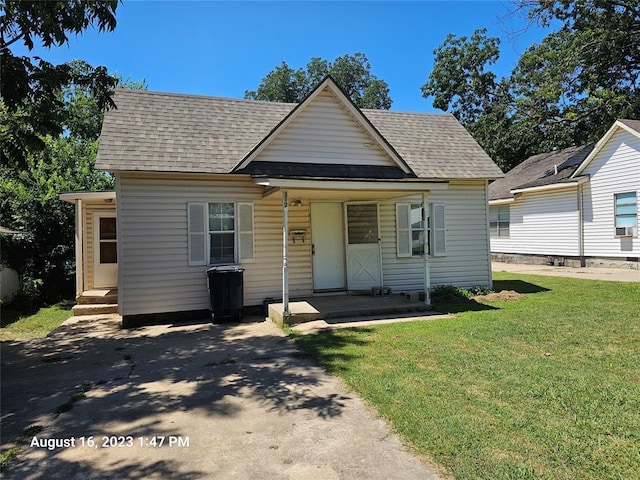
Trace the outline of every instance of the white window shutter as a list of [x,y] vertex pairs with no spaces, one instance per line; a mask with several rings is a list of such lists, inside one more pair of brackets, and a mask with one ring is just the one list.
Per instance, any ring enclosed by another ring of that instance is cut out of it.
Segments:
[[432,249],[431,256],[446,256],[446,236],[445,213],[445,204],[431,204],[432,238]]
[[207,245],[206,236],[207,232],[206,217],[206,203],[187,203],[188,217],[188,249],[189,265],[203,265],[207,264],[206,246]]
[[396,241],[397,249],[397,257],[410,257],[412,252],[411,245],[410,216],[411,204],[398,203],[396,206],[396,231],[397,237]]
[[254,207],[252,203],[238,203],[237,211],[238,209],[238,247],[239,253],[238,257],[239,261],[250,261],[254,259]]

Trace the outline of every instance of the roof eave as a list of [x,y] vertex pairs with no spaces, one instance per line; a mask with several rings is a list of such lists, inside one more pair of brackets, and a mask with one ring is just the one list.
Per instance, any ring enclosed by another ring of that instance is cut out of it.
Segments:
[[522,188],[513,189],[509,192],[514,195],[524,193],[531,193],[543,191],[547,191],[565,189],[573,187],[576,187],[589,181],[589,177],[585,176],[586,177],[581,177],[572,181],[565,182],[561,182],[545,185]]

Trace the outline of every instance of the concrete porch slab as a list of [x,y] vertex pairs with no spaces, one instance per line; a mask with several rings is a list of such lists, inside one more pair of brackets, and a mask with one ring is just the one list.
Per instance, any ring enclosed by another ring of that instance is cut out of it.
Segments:
[[[430,311],[432,307],[419,301],[407,301],[404,295],[393,294],[388,296],[372,295],[344,295],[309,297],[298,299],[289,303],[291,316],[287,322],[288,326],[310,321],[360,317],[374,315],[378,316],[412,314],[424,313]],[[269,317],[278,324],[282,324],[283,320],[282,312],[283,308],[282,303],[269,304]]]

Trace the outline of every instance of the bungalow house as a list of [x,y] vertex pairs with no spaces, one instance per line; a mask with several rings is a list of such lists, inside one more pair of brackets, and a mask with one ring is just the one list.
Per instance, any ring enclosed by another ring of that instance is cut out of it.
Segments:
[[551,263],[572,266],[608,266],[639,269],[640,241],[638,237],[638,198],[640,194],[640,120],[618,120],[595,145],[576,147],[533,156],[507,173],[504,178],[498,179],[489,186],[490,208],[491,252],[495,260],[523,263]]
[[209,265],[239,263],[244,269],[244,307],[262,305],[266,298],[284,298],[391,288],[394,293],[425,291],[438,284],[491,285],[487,200],[489,181],[503,174],[453,116],[358,109],[331,78],[325,79],[300,105],[141,91],[119,90],[114,97],[118,108],[106,113],[95,166],[115,174],[116,192],[68,193],[61,197],[77,205],[77,294],[80,299],[87,291],[117,289],[117,305],[125,325],[180,313],[197,315],[208,309],[206,270]]

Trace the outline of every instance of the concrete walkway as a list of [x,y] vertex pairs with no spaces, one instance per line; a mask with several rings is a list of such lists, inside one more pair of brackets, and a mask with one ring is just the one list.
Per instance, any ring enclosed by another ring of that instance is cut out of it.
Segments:
[[[50,449],[35,446],[32,434],[3,478],[14,479],[134,478],[143,479],[438,479],[437,475],[406,450],[381,419],[377,419],[356,395],[346,390],[339,380],[298,355],[295,347],[271,321],[224,325],[155,326],[121,331],[116,314],[98,317],[74,317],[46,339],[2,343],[2,449],[9,447],[28,426],[43,426],[37,441],[64,441],[67,445]],[[56,409],[65,411],[57,416],[51,413]]]
[[627,282],[640,282],[640,270],[605,268],[585,267],[581,268],[567,267],[561,267],[541,265],[520,264],[496,262],[492,262],[492,269],[495,273],[502,271],[527,274],[555,276],[560,276],[598,280],[618,281]]

